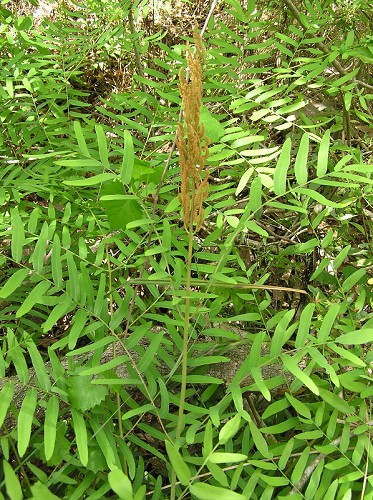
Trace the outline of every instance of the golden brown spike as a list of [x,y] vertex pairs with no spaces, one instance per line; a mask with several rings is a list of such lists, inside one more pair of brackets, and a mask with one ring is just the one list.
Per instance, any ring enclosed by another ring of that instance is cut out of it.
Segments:
[[185,124],[179,123],[176,142],[180,157],[181,179],[180,197],[182,206],[184,226],[189,230],[192,223],[196,225],[195,231],[199,230],[203,222],[203,203],[206,199],[208,194],[208,170],[205,166],[205,162],[208,157],[208,148],[209,140],[205,133],[204,127],[200,123],[200,112],[202,100],[202,68],[205,56],[205,52],[200,35],[195,27],[194,36],[196,48],[195,54],[191,53],[189,46],[187,48],[187,60],[190,76],[190,82],[185,78],[183,69],[180,70],[179,76],[180,80],[179,87],[182,98]]

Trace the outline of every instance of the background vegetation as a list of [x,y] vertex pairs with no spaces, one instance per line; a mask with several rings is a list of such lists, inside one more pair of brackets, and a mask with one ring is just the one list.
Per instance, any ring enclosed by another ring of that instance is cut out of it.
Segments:
[[[365,0],[263,2],[228,0],[221,2],[96,1],[24,2],[1,1],[0,172],[0,348],[0,498],[71,499],[130,498],[264,499],[285,497],[315,499],[373,498],[372,397],[373,327],[372,166],[372,14]],[[205,53],[200,120],[210,144],[205,160],[210,182],[201,227],[184,227],[180,198],[181,176],[175,138],[183,106],[178,85],[180,68],[186,67],[186,43],[194,50],[193,27],[195,20],[202,34]]]

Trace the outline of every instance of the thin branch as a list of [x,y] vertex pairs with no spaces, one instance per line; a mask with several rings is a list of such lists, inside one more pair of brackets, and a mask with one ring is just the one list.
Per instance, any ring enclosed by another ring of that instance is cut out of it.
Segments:
[[211,4],[209,12],[205,20],[204,25],[200,33],[201,37],[202,39],[207,28],[209,22],[211,18],[215,8],[218,2],[218,0],[213,0],[213,2]]

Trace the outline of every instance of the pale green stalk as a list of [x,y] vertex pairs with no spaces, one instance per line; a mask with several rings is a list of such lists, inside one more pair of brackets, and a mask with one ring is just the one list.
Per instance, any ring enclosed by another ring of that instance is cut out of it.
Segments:
[[[188,253],[186,267],[186,290],[185,309],[183,331],[182,363],[182,376],[180,394],[178,419],[177,423],[175,443],[178,444],[183,429],[184,417],[184,412],[187,378],[188,347],[189,335],[190,309],[191,268],[193,253],[193,239],[194,235],[193,228],[193,218],[191,217],[189,222],[188,241]],[[170,499],[175,500],[176,473],[173,470],[171,480],[171,490]],[[193,211],[194,190],[193,188],[192,205],[192,209]]]

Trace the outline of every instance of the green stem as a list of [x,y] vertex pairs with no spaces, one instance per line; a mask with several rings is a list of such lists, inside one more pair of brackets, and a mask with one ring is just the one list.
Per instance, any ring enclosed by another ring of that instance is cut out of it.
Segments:
[[189,231],[189,242],[188,251],[186,285],[185,314],[184,318],[183,337],[182,364],[182,378],[180,396],[179,413],[176,432],[176,441],[180,438],[183,426],[183,421],[185,398],[187,378],[188,345],[189,335],[190,309],[190,298],[191,276],[191,269],[193,246],[193,232]]
[[[193,239],[194,235],[193,228],[193,218],[191,217],[189,222],[188,239],[188,253],[186,267],[186,289],[185,310],[183,330],[182,364],[182,377],[179,404],[179,409],[175,440],[176,446],[180,438],[183,429],[184,419],[184,412],[187,378],[188,347],[189,335],[190,309],[191,270],[193,251]],[[175,500],[176,476],[175,472],[173,470],[171,480],[171,490],[170,499]],[[192,197],[192,205],[193,207],[194,194],[194,190],[193,188]]]

